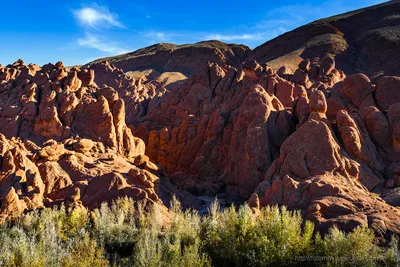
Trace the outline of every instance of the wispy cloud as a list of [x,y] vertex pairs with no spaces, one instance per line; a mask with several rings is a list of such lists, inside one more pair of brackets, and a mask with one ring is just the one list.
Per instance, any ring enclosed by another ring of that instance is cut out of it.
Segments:
[[146,39],[152,44],[154,43],[165,42],[170,42],[177,43],[181,38],[185,39],[189,36],[198,35],[198,33],[181,31],[147,31],[145,32],[140,32],[141,38]]
[[100,6],[96,4],[92,4],[94,5],[83,7],[80,9],[72,10],[73,15],[80,25],[85,33],[84,37],[78,39],[75,44],[79,46],[98,50],[104,52],[108,54],[113,55],[121,54],[129,52],[129,50],[122,48],[118,42],[111,42],[104,38],[100,34],[100,33],[104,35],[105,33],[109,34],[111,27],[126,28],[123,23],[118,20],[118,15],[109,11],[108,7],[104,6]]
[[96,36],[92,34],[88,33],[87,32],[85,38],[81,38],[77,40],[79,45],[84,47],[96,49],[100,51],[108,53],[112,55],[122,54],[127,53],[130,51],[125,49],[124,49],[119,46],[118,43],[114,42],[108,43],[101,40]]
[[272,38],[284,32],[285,32],[285,28],[281,27],[279,27],[279,28],[267,31],[262,31],[250,34],[211,34],[207,35],[202,39],[206,39],[208,40],[213,39],[223,41],[229,41],[227,42],[234,41],[251,41],[264,40],[267,38]]
[[266,20],[259,23],[258,28],[269,27],[273,27],[280,25],[290,30],[310,22],[320,19],[347,12],[351,10],[359,9],[362,5],[366,7],[384,2],[385,1],[379,0],[348,1],[346,0],[326,0],[317,4],[309,2],[304,2],[300,4],[286,5],[273,9],[266,13]]
[[[218,33],[205,35],[203,38],[208,39],[214,39],[227,42],[238,41],[245,42],[250,45],[255,44],[259,44],[259,41],[267,41],[276,37],[281,34],[305,24],[321,18],[330,16],[335,14],[339,14],[357,8],[357,6],[350,2],[343,0],[327,0],[316,5],[309,2],[305,2],[300,4],[288,5],[284,5],[266,12],[264,19],[248,24],[237,25],[237,32],[232,34],[228,33]],[[375,0],[365,0],[366,7],[369,4],[374,4],[383,1]]]
[[189,43],[197,42],[207,40],[217,40],[225,42],[236,42],[238,43],[243,42],[247,44],[259,43],[259,41],[265,41],[269,39],[273,38],[285,32],[287,30],[283,27],[279,27],[268,29],[262,28],[258,29],[254,28],[250,28],[238,31],[240,33],[232,32],[225,32],[217,33],[219,32],[185,31],[154,31],[140,32],[141,39],[148,41],[145,43],[151,44],[163,42],[169,42],[178,44]]
[[118,27],[122,28],[125,27],[118,19],[118,15],[109,11],[107,7],[96,5],[89,7],[84,7],[77,10],[72,10],[75,17],[82,26],[91,28],[108,27]]
[[144,32],[143,35],[145,38],[154,39],[160,41],[165,41],[169,39],[172,35],[164,32],[158,31],[150,31],[148,32]]
[[260,35],[258,34],[250,34],[232,35],[216,34],[213,34],[205,36],[205,39],[214,39],[222,41],[226,41],[241,40],[253,40],[260,39]]
[[363,0],[360,5],[360,1],[332,0],[326,0],[320,2],[317,4],[306,1],[300,4],[287,5],[283,5],[277,8],[267,11],[264,18],[257,22],[239,25],[238,28],[241,32],[251,32],[251,34],[229,35],[215,35],[216,39],[224,41],[239,40],[247,41],[247,44],[251,45],[253,43],[258,45],[260,40],[265,42],[278,36],[279,35],[316,20],[327,17],[343,13],[348,11],[357,9],[363,6],[368,6],[385,2],[381,0]]
[[[323,0],[317,4],[306,1],[300,4],[288,5],[282,5],[275,9],[264,10],[264,17],[258,20],[248,21],[243,25],[237,24],[228,29],[217,31],[211,30],[207,32],[207,28],[191,27],[176,28],[170,29],[167,24],[159,26],[159,14],[154,13],[142,6],[131,4],[136,16],[142,18],[142,24],[135,24],[138,28],[129,28],[125,26],[116,13],[111,12],[108,7],[95,4],[72,10],[74,17],[81,27],[84,35],[73,43],[77,47],[84,47],[98,50],[110,55],[122,54],[132,50],[132,46],[136,48],[158,43],[169,42],[179,44],[192,43],[210,39],[234,43],[243,43],[253,48],[286,32],[314,20],[355,9],[361,7],[360,2],[356,3],[344,0]],[[364,6],[381,2],[383,0],[362,0]],[[192,20],[189,24],[196,25],[196,21]]]

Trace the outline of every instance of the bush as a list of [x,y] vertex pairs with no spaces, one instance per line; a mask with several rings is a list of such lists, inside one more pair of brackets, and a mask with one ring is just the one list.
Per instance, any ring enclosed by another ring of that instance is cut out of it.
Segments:
[[[171,223],[164,229],[159,225],[153,223],[140,229],[139,237],[137,243],[133,260],[135,266],[197,266],[211,266],[207,256],[201,253],[201,242],[199,234],[201,225],[200,217],[194,212],[189,210],[185,211],[181,210],[179,202],[174,197],[171,205],[172,214]],[[154,211],[152,216],[150,213],[149,217],[155,217]],[[154,222],[154,219],[149,219],[148,222]]]
[[238,209],[233,206],[221,211],[217,201],[210,206],[209,215],[200,217],[197,212],[189,210],[182,211],[179,202],[174,199],[171,208],[169,222],[164,225],[160,219],[161,215],[156,206],[151,209],[128,198],[121,198],[110,205],[102,204],[100,208],[90,213],[79,209],[54,208],[31,212],[12,224],[0,225],[0,266],[161,266],[397,266],[399,257],[398,241],[394,236],[389,247],[383,248],[377,245],[372,230],[365,228],[357,228],[351,233],[346,234],[334,227],[323,238],[315,231],[312,223],[304,222],[298,211],[289,211],[283,207],[267,207],[255,212],[245,204]]
[[83,211],[77,209],[66,212],[63,206],[59,209],[45,209],[27,214],[23,219],[19,221],[14,226],[2,225],[0,233],[0,265],[11,266],[107,266],[109,262],[105,259],[103,250],[90,236],[88,231],[89,227],[87,214]]
[[214,215],[205,218],[203,223],[202,240],[204,240],[204,248],[211,257],[215,266],[264,266],[280,264],[294,265],[296,256],[301,255],[306,255],[312,252],[312,238],[314,227],[309,221],[302,228],[302,218],[298,212],[290,212],[283,208],[281,210],[277,207],[267,208],[261,210],[260,214],[256,215],[252,211],[247,205],[242,205],[237,212],[233,206],[223,212],[210,213]]

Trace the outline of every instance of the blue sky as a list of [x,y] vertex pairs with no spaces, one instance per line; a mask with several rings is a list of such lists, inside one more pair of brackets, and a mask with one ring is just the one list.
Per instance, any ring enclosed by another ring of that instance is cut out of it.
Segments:
[[242,43],[253,48],[285,32],[317,19],[384,2],[377,0],[353,0],[265,1],[224,1],[220,0],[184,1],[131,1],[127,0],[119,1],[112,0],[82,1],[49,0],[33,1],[19,0],[21,1],[4,1],[1,12],[0,35],[1,50],[0,55],[0,63],[4,65],[11,63],[21,58],[27,63],[33,62],[40,65],[61,60],[68,65],[83,64],[97,58],[129,52],[155,43],[166,42],[181,44],[198,42],[204,40],[215,39],[230,43]]

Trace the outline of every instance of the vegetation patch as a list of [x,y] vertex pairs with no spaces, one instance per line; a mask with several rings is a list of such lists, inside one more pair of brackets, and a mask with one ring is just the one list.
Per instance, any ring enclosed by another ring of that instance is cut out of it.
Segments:
[[149,212],[144,212],[141,204],[127,198],[117,199],[110,207],[105,203],[98,209],[90,213],[79,209],[68,210],[62,206],[57,208],[38,210],[27,214],[12,224],[4,224],[0,226],[0,266],[226,266],[397,266],[399,255],[397,238],[393,238],[389,247],[384,248],[377,245],[373,232],[367,228],[357,228],[354,232],[346,234],[334,227],[323,237],[316,233],[312,222],[304,222],[298,212],[276,207],[267,207],[260,210],[253,210],[245,204],[239,208],[231,207],[221,211],[217,201],[211,205],[208,215],[200,216],[194,211],[181,209],[179,201],[173,200],[169,225],[162,223],[161,215],[155,207]]

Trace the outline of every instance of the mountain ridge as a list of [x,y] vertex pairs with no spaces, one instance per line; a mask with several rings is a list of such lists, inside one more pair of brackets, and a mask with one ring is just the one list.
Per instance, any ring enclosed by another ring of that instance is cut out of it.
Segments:
[[[142,70],[147,69],[153,69],[159,72],[165,72],[170,71],[181,72],[184,74],[192,74],[198,71],[198,66],[194,65],[200,61],[203,63],[209,61],[217,62],[220,64],[227,64],[235,66],[239,66],[246,56],[249,50],[248,46],[236,44],[228,44],[214,40],[196,42],[195,44],[187,44],[179,45],[168,43],[160,43],[145,47],[132,52],[117,56],[102,58],[88,63],[84,66],[89,66],[95,63],[107,61],[119,68],[122,68],[125,72]],[[184,62],[188,58],[192,58],[195,62]],[[199,60],[198,57],[204,57]]]
[[[284,65],[293,71],[303,59],[309,59],[318,65],[324,57],[329,56],[334,57],[339,69],[343,70],[347,74],[362,72],[372,77],[384,74],[389,75],[399,75],[400,59],[395,50],[400,44],[400,17],[395,14],[400,13],[400,1],[392,1],[317,20],[299,27],[274,38],[252,49],[243,44],[230,44],[214,40],[203,41],[193,44],[178,45],[169,43],[161,43],[139,49],[126,54],[98,59],[88,63],[85,66],[95,63],[103,62],[107,60],[118,68],[122,68],[125,72],[153,70],[159,75],[165,72],[179,72],[186,76],[190,76],[210,61],[222,65],[226,64],[237,67],[245,60],[255,60],[260,63],[266,63],[276,70]],[[188,63],[189,58],[196,63]],[[367,56],[375,54],[377,56]]]
[[261,45],[254,49],[250,58],[262,63],[266,63],[276,68],[286,64],[290,68],[295,69],[300,61],[306,58],[320,60],[326,56],[334,57],[338,68],[344,70],[346,74],[352,74],[358,72],[363,72],[372,77],[383,73],[387,75],[399,75],[399,56],[395,53],[400,41],[400,17],[396,14],[400,13],[400,1],[391,1],[373,6],[360,9],[318,20],[302,26],[275,38]]

